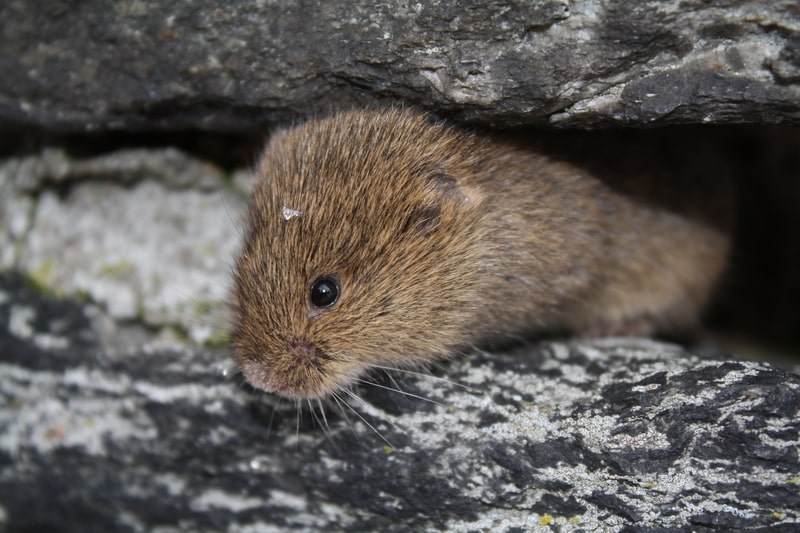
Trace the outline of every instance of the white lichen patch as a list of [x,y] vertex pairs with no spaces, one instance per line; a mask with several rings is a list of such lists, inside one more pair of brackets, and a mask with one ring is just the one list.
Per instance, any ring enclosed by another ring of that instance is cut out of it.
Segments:
[[227,528],[230,533],[287,533],[288,528],[275,525],[274,523],[269,523],[265,521],[257,521],[244,524],[234,523]]
[[35,312],[33,308],[19,305],[15,305],[10,307],[8,325],[8,330],[11,334],[23,339],[30,338],[34,332],[32,322],[35,317]]
[[[40,395],[40,391],[55,390],[63,384],[60,374],[44,372],[32,373],[11,365],[0,365],[0,371],[7,381],[3,386],[14,398],[12,405],[0,408],[0,425],[5,429],[0,435],[0,449],[14,457],[23,448],[33,447],[41,453],[46,453],[58,447],[80,447],[93,455],[105,455],[108,441],[122,441],[135,436],[139,438],[153,438],[157,436],[152,424],[143,411],[131,414],[122,402],[110,402],[104,397],[81,396],[66,400],[54,395]],[[100,388],[124,390],[126,383],[111,375],[103,375],[99,382],[103,383]],[[98,383],[97,374],[91,379],[81,380],[86,383]],[[73,370],[73,376],[81,370]]]
[[155,484],[165,488],[170,496],[179,496],[185,492],[186,488],[186,480],[181,478],[173,473],[162,473],[158,474],[155,474],[152,479]]
[[238,512],[249,509],[264,507],[267,501],[261,498],[249,497],[239,494],[234,494],[223,491],[219,489],[210,489],[196,496],[189,504],[190,508],[195,511],[208,511],[214,509],[224,509],[229,511]]
[[296,512],[305,512],[308,508],[308,501],[303,497],[296,494],[289,493],[281,490],[269,490],[269,496],[273,503],[277,503],[290,509]]
[[[0,162],[0,269],[21,269],[38,286],[61,296],[77,296],[99,302],[114,320],[143,322],[157,328],[175,328],[184,333],[180,341],[221,344],[230,325],[227,303],[231,267],[241,237],[247,192],[253,180],[251,172],[235,172],[231,186],[225,183],[220,169],[171,149],[155,150],[140,149],[119,151],[84,160],[72,159],[62,150],[47,149],[38,154]],[[58,338],[39,338],[42,347],[64,346]]]
[[8,164],[0,164],[0,269],[9,269],[17,266],[19,255],[19,247],[24,240],[31,223],[34,204],[34,199],[16,190],[15,178],[18,170],[18,164],[14,163]]
[[[448,530],[487,530],[519,527],[532,531],[548,531],[554,525],[600,524],[611,529],[628,524],[626,517],[610,515],[592,502],[597,494],[613,494],[621,506],[640,511],[642,501],[652,502],[641,513],[642,522],[671,528],[700,513],[729,513],[736,508],[739,517],[754,517],[754,509],[731,492],[720,499],[730,504],[710,503],[705,487],[735,484],[731,474],[738,466],[718,457],[712,465],[694,455],[693,450],[718,438],[719,426],[704,419],[684,423],[688,442],[678,446],[662,424],[653,421],[662,416],[668,421],[683,409],[705,408],[707,413],[728,424],[738,424],[743,432],[754,421],[746,413],[757,410],[764,399],[758,396],[728,399],[725,392],[762,370],[756,365],[735,366],[719,372],[719,362],[699,359],[672,345],[629,339],[617,339],[583,343],[551,344],[547,349],[561,365],[546,360],[542,367],[560,371],[558,378],[505,371],[488,372],[486,365],[471,365],[467,360],[451,363],[452,375],[458,376],[458,384],[433,377],[415,380],[416,392],[441,404],[434,408],[394,415],[371,404],[350,402],[380,432],[392,436],[398,429],[409,438],[406,445],[387,456],[387,462],[400,462],[400,456],[429,448],[437,451],[429,467],[444,485],[475,502],[492,502],[498,493],[514,498],[514,506],[486,513],[477,522],[449,522]],[[544,498],[553,497],[553,491],[534,482],[524,487],[513,481],[514,464],[525,470],[527,464],[535,464],[526,475],[569,485],[569,496],[585,503],[583,513],[563,517],[556,512],[539,514],[520,511],[540,506]],[[626,469],[612,475],[609,468],[588,468],[585,463],[571,464],[571,451],[560,460],[552,442],[580,443],[581,453],[626,465]],[[627,383],[623,399],[641,397],[661,402],[627,408],[624,415],[606,414],[604,402],[598,391],[608,386],[615,390]],[[594,376],[573,364],[562,363],[572,358],[594,359],[607,367],[615,357],[633,364],[626,374],[606,372]],[[537,448],[554,454],[553,464],[544,466],[528,457]],[[671,387],[663,399],[658,391],[677,380],[698,386],[684,395],[681,387]],[[753,475],[776,484],[786,483],[777,472],[756,470]],[[491,442],[491,452],[476,466],[475,452],[488,446]],[[368,437],[372,431],[358,423],[357,430]],[[675,508],[677,514],[664,516],[662,508]],[[651,465],[651,460],[672,462],[662,467]],[[774,440],[773,446],[785,448],[788,442]],[[377,452],[380,438],[373,437]]]
[[[497,509],[483,513],[479,519],[473,521],[463,520],[450,520],[444,530],[451,531],[506,531],[516,529],[523,529],[527,532],[536,533],[550,533],[554,532],[553,525],[564,526],[566,531],[576,530],[597,531],[615,531],[625,524],[624,520],[616,516],[591,508],[581,515],[575,515],[568,517],[534,513],[520,509]],[[591,525],[592,530],[584,526]]]
[[[35,310],[28,306],[14,305],[10,307],[7,327],[9,332],[13,335],[25,340],[32,340],[35,346],[43,350],[54,350],[67,348],[69,344],[68,338],[46,332],[36,331],[33,326],[33,322],[36,317]],[[4,295],[0,294],[0,304]]]
[[64,349],[69,346],[69,340],[65,337],[44,333],[38,333],[34,335],[32,340],[37,347],[43,350],[55,350]]
[[177,401],[183,401],[189,398],[197,398],[206,396],[208,391],[208,387],[197,384],[184,384],[169,386],[156,385],[152,383],[142,381],[132,384],[133,389],[139,394],[154,402],[165,404],[173,403]]
[[45,190],[38,203],[34,223],[29,233],[20,260],[22,268],[30,272],[47,271],[47,277],[40,280],[63,294],[82,294],[103,305],[110,315],[116,320],[140,320],[152,326],[177,325],[195,342],[206,342],[230,324],[226,302],[229,292],[229,271],[239,243],[240,231],[234,222],[244,209],[244,201],[235,194],[226,194],[223,189],[214,191],[192,190],[170,190],[157,182],[144,181],[129,189],[108,183],[87,182],[74,186],[65,198]]

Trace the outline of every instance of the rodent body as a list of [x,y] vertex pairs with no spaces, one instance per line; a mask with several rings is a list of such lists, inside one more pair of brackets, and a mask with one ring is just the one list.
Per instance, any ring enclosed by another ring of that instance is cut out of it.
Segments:
[[[429,116],[405,109],[351,111],[308,123],[273,136],[258,168],[246,238],[235,271],[236,340],[235,356],[246,379],[256,387],[291,398],[318,398],[348,387],[373,366],[406,367],[430,362],[476,345],[525,337],[544,331],[647,334],[693,326],[725,265],[730,241],[725,233],[707,224],[617,192],[581,168],[508,143],[432,122]],[[310,291],[329,296],[335,290],[335,302],[317,301]]]

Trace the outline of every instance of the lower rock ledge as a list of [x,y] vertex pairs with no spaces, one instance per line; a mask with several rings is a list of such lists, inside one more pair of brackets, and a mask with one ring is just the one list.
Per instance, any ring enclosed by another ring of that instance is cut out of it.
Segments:
[[789,531],[800,527],[800,376],[763,364],[700,356],[673,345],[634,339],[538,343],[507,353],[477,353],[453,360],[430,376],[399,373],[374,377],[376,386],[364,385],[348,406],[281,403],[242,387],[222,351],[103,354],[79,304],[50,300],[20,287],[12,277],[0,282],[0,530],[117,531],[445,530],[560,531],[601,527],[628,531],[768,528]]

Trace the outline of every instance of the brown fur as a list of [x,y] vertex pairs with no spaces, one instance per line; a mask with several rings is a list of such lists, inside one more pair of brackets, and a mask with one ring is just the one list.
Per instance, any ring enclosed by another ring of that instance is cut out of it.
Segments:
[[[236,357],[246,379],[254,386],[292,398],[318,398],[346,387],[373,365],[406,366],[429,362],[473,345],[556,329],[584,333],[611,332],[649,333],[693,325],[724,265],[729,243],[725,235],[708,226],[620,195],[580,168],[509,144],[432,123],[428,116],[407,110],[360,110],[325,118],[273,136],[260,164],[252,200],[249,227],[235,273],[235,297],[237,318]],[[341,282],[341,297],[331,308],[317,309],[309,303],[309,286],[321,275],[335,275]],[[298,217],[284,217],[284,207],[301,212]]]

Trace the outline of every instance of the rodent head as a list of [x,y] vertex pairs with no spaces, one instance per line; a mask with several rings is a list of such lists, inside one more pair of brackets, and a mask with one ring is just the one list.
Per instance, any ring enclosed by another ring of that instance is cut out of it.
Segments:
[[475,141],[471,136],[432,123],[428,116],[405,110],[353,111],[318,120],[274,135],[257,169],[259,178],[254,188],[247,233],[235,271],[234,301],[237,321],[235,356],[247,381],[253,386],[291,398],[319,398],[346,387],[373,365],[406,366],[430,361],[459,347],[476,298],[476,241],[479,237],[480,193],[463,179],[475,170]]

